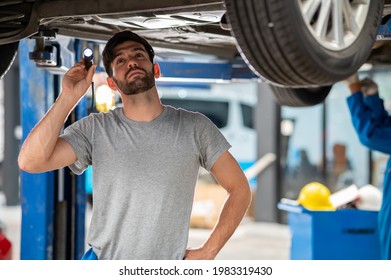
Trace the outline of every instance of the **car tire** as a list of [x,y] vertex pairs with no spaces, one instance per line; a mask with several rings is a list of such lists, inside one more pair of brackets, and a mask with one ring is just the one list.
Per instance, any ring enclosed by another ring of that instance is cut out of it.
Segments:
[[0,79],[4,78],[3,77],[7,72],[10,68],[16,56],[18,48],[19,42],[13,42],[13,43],[2,45],[0,45],[0,52],[1,56],[0,65]]
[[[361,25],[356,35],[350,36],[354,33],[342,33],[354,39],[343,48],[336,50],[323,45],[311,28],[312,21],[307,25],[304,19],[302,7],[298,0],[289,1],[283,0],[225,0],[229,22],[231,26],[231,32],[236,39],[239,52],[255,73],[272,84],[293,87],[306,87],[316,85],[328,85],[344,79],[357,71],[366,60],[370,53],[377,34],[381,19],[384,6],[384,0],[370,1],[365,11],[367,17],[356,17]],[[352,5],[366,5],[355,2],[347,2],[339,0],[333,0],[332,5],[338,5],[338,1]],[[323,24],[324,27],[329,28],[329,24]],[[325,23],[332,22],[325,19]],[[322,1],[317,5],[323,5]]]
[[270,85],[271,90],[277,103],[282,106],[297,107],[304,107],[317,105],[324,102],[330,91],[333,86],[327,86],[315,88],[284,88],[276,86]]

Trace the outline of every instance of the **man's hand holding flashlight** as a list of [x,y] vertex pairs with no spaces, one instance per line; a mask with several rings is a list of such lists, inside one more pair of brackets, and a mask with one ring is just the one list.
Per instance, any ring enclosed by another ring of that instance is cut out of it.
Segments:
[[84,95],[86,93],[92,82],[92,81],[96,66],[94,63],[87,72],[87,70],[83,59],[78,62],[70,69],[67,72],[64,76],[62,82],[62,94],[70,98],[70,100],[76,104]]

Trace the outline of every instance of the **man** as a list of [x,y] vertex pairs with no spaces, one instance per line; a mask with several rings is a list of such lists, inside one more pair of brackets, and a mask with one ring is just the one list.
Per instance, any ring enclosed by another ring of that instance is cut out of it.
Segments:
[[[153,63],[154,51],[145,39],[129,31],[116,33],[108,42],[103,52],[103,62],[108,75],[107,82],[110,88],[119,92],[124,106],[105,113],[92,114],[70,126],[59,136],[63,123],[91,84],[95,65],[87,72],[83,60],[75,64],[65,75],[62,82],[62,92],[45,116],[30,133],[22,146],[18,160],[20,168],[28,172],[42,172],[69,166],[77,174],[81,174],[89,165],[93,165],[94,205],[88,239],[91,249],[85,254],[84,259],[214,259],[238,226],[248,207],[251,197],[247,179],[235,160],[228,151],[230,145],[211,121],[201,114],[161,105],[155,81],[160,75],[159,65]],[[195,186],[200,165],[211,172],[223,188],[227,190],[228,196],[217,223],[210,236],[200,248],[187,248],[189,222]]]
[[[354,127],[358,134],[361,143],[371,149],[379,151],[387,154],[391,154],[391,118],[384,108],[383,101],[379,96],[377,84],[367,78],[361,81],[356,74],[346,80],[352,94],[347,99]],[[381,254],[383,259],[391,259],[391,179],[390,175],[391,169],[391,160],[389,158],[385,172],[383,187],[383,197],[381,209],[378,217],[380,242],[381,248]]]

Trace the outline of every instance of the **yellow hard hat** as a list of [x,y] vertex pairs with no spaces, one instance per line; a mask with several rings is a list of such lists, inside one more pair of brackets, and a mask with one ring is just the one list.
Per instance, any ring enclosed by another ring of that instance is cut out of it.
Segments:
[[311,182],[303,187],[300,192],[298,199],[298,203],[307,209],[317,211],[328,211],[335,210],[330,200],[330,190],[324,185],[318,182]]

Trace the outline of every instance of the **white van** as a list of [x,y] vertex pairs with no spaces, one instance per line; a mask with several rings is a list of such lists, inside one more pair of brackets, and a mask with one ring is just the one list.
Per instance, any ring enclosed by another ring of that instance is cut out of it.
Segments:
[[[235,157],[242,169],[245,170],[254,164],[257,159],[257,137],[253,121],[253,115],[257,100],[257,94],[258,86],[256,82],[221,83],[222,84],[200,83],[183,84],[178,83],[158,82],[158,91],[163,104],[170,105],[174,107],[199,112],[207,116],[220,130],[232,146],[230,150],[231,154]],[[90,166],[86,171],[86,192],[90,203],[92,204],[91,195],[93,190],[92,183],[92,167]],[[250,186],[253,191],[256,187],[256,178],[250,181]]]
[[[257,138],[253,120],[253,115],[257,100],[257,82],[248,82],[227,83],[205,84],[198,83],[186,85],[158,83],[159,94],[163,104],[170,105],[177,108],[182,108],[191,111],[197,111],[207,116],[221,131],[232,146],[230,151],[244,170],[253,165],[257,158]],[[255,179],[250,182],[252,188],[255,188]]]

